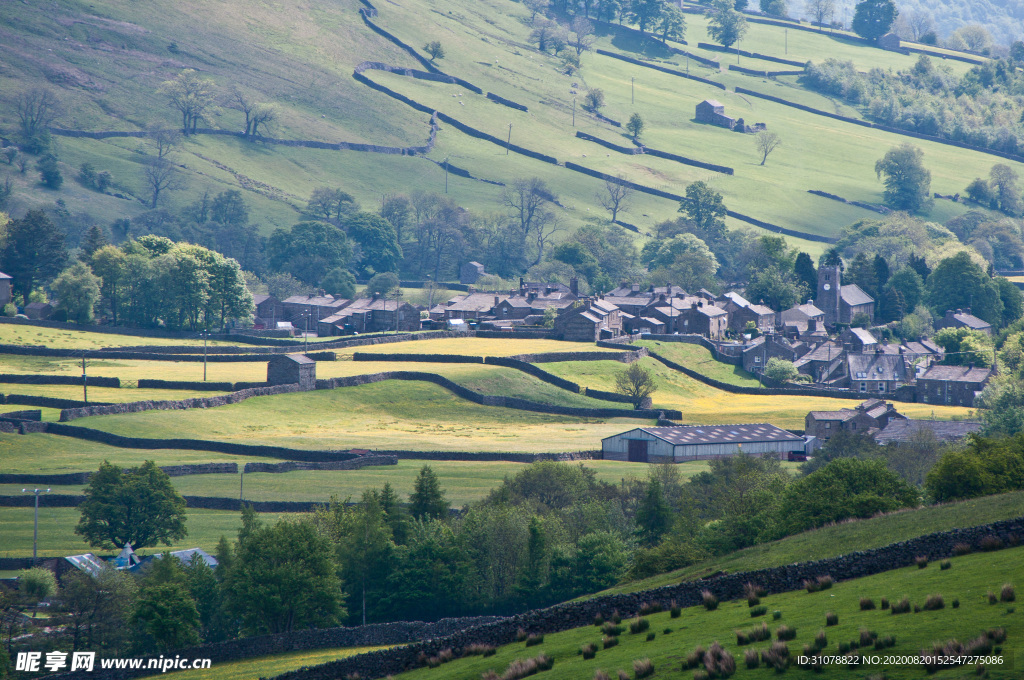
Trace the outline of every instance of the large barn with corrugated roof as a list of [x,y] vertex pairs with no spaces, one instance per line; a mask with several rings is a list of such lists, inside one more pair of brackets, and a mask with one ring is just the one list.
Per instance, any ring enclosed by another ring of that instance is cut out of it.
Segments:
[[784,459],[803,455],[805,450],[804,438],[770,424],[754,424],[672,426],[637,428],[603,439],[602,450],[605,459],[638,462],[665,463],[704,460],[743,453],[752,456],[774,455]]

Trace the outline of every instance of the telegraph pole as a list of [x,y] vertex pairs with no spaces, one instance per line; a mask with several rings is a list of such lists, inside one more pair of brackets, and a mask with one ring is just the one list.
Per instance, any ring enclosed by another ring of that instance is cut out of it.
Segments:
[[512,123],[509,123],[508,140],[507,139],[506,152],[507,157],[509,154],[510,145],[510,141],[512,129]]
[[575,95],[573,99],[572,120],[572,126],[575,127],[575,119],[576,103],[576,99]]
[[444,161],[445,177],[445,194],[449,193],[448,192],[448,158],[446,157]]
[[631,75],[631,104],[635,104],[635,77]]
[[39,495],[42,493],[49,493],[50,489],[48,488],[44,491],[37,488],[30,491],[27,489],[23,489],[21,493],[33,493],[35,497],[34,523],[33,546],[33,563],[37,562],[38,527]]
[[82,370],[83,392],[83,400],[87,406],[88,405],[87,390],[86,359],[83,353],[82,360]]
[[208,325],[204,332],[202,333],[204,342],[203,382],[207,381],[207,354],[208,332]]

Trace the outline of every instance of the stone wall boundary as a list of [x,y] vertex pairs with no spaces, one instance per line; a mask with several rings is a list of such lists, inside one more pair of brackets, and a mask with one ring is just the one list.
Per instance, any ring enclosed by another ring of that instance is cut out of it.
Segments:
[[243,473],[285,473],[295,471],[319,471],[323,470],[330,471],[358,469],[369,466],[397,465],[397,456],[392,455],[366,454],[344,461],[320,462],[288,461],[279,463],[270,463],[252,462],[244,464]]
[[[38,374],[0,374],[0,383],[15,384],[60,385],[83,385],[83,376],[73,376]],[[115,377],[87,376],[85,382],[87,386],[120,388],[120,379]]]
[[[653,69],[667,74],[692,80],[723,90],[727,89],[723,83],[711,80],[659,65],[601,49],[595,49],[596,53],[643,67]],[[698,61],[705,61],[694,56],[681,51],[679,52]]]
[[[0,473],[0,483],[23,484],[72,485],[88,484],[94,472],[84,472],[53,474],[36,474]],[[205,463],[199,464],[164,466],[159,468],[172,477],[204,474],[238,474],[238,463]]]

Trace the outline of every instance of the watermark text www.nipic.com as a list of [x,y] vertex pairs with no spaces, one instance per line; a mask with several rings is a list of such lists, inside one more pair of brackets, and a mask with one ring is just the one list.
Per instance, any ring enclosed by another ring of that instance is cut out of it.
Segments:
[[176,657],[134,658],[118,658],[100,659],[97,665],[96,652],[71,652],[53,651],[48,653],[38,652],[19,652],[16,657],[15,670],[25,672],[94,671],[97,667],[104,670],[111,669],[144,669],[165,672],[175,670],[198,669],[210,669],[211,659],[197,659]]

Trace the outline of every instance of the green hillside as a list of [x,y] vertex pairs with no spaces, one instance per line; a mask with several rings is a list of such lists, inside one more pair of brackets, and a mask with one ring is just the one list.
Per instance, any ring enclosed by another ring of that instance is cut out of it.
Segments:
[[[580,73],[562,75],[556,58],[531,46],[528,10],[511,0],[451,1],[406,0],[386,4],[374,21],[415,47],[437,38],[447,53],[438,64],[446,72],[529,107],[529,113],[503,107],[460,87],[368,71],[370,79],[503,139],[512,123],[512,143],[676,194],[698,178],[713,183],[731,209],[789,228],[827,236],[873,212],[806,193],[812,188],[875,204],[882,200],[873,162],[906,137],[852,125],[732,92],[738,85],[855,117],[851,108],[797,87],[792,75],[768,81],[725,70],[734,61],[751,68],[793,68],[695,48],[708,40],[706,18],[688,14],[687,51],[722,62],[722,70],[708,68],[615,26],[599,25],[596,48],[647,59],[723,83],[728,91],[587,52]],[[242,11],[208,0],[138,3],[126,0],[62,1],[54,8],[11,2],[0,7],[0,36],[7,47],[0,62],[0,88],[9,92],[37,83],[56,87],[67,109],[58,124],[83,130],[139,130],[150,124],[173,126],[176,115],[156,89],[187,66],[216,81],[220,103],[204,124],[228,130],[241,128],[242,114],[227,107],[228,88],[233,84],[278,107],[281,120],[272,133],[279,138],[363,142],[400,146],[423,144],[428,134],[427,116],[352,79],[352,69],[364,59],[417,68],[413,58],[362,24],[355,1],[247,3]],[[530,175],[542,178],[560,195],[560,216],[568,227],[603,212],[595,198],[601,180],[520,156],[442,125],[436,148],[426,158],[260,145],[226,137],[194,136],[172,158],[188,175],[188,189],[170,194],[169,206],[181,207],[203,192],[243,187],[256,221],[264,231],[295,222],[297,208],[317,185],[341,185],[367,206],[378,205],[382,194],[415,190],[444,191],[444,159],[482,179],[503,182]],[[17,193],[10,210],[63,198],[73,213],[83,211],[102,222],[144,211],[141,172],[143,140],[54,138],[68,178],[83,161],[111,171],[119,198],[99,195],[68,181],[59,193],[34,188],[34,177],[0,165],[0,181],[11,175]],[[754,24],[740,47],[800,61],[837,57],[853,60],[858,68],[909,68],[915,58],[866,47],[840,37]],[[582,95],[592,87],[606,92],[604,115],[621,122],[637,111],[648,123],[643,139],[651,147],[735,168],[731,176],[644,155],[625,156],[572,136],[576,129],[628,147],[624,132],[581,111]],[[988,155],[918,140],[933,175],[934,192],[957,193],[975,176],[984,176],[996,159]],[[693,105],[711,96],[722,100],[729,114],[766,123],[784,139],[781,148],[761,167],[751,137],[693,122]],[[499,210],[500,186],[450,175],[448,192],[459,203],[483,215]],[[674,201],[640,194],[624,219],[645,229],[676,214]],[[962,205],[938,200],[930,218],[942,221],[964,210]],[[959,75],[968,65],[951,60],[942,65]],[[5,128],[14,121],[9,105],[0,118]],[[793,242],[815,254],[822,244]]]

